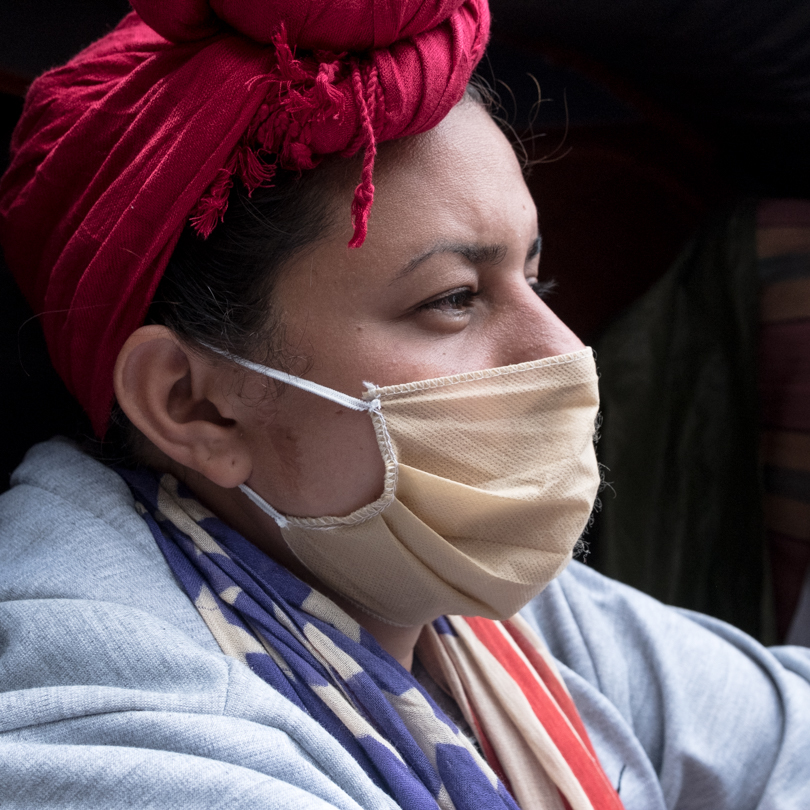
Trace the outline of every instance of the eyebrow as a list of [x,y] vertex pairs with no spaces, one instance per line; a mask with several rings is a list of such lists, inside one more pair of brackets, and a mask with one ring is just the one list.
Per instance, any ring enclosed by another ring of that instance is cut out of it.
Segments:
[[[476,245],[472,244],[440,242],[412,259],[397,272],[393,280],[396,281],[411,273],[422,263],[433,256],[444,253],[451,253],[459,255],[465,258],[474,265],[495,265],[503,260],[507,252],[507,246],[502,244]],[[526,257],[527,261],[539,254],[541,245],[541,237],[538,236],[532,243]]]
[[421,254],[413,258],[402,268],[396,274],[394,281],[398,280],[414,271],[422,263],[433,256],[444,253],[450,253],[460,255],[475,265],[490,264],[496,264],[504,259],[507,251],[506,246],[502,244],[480,245],[440,242]]

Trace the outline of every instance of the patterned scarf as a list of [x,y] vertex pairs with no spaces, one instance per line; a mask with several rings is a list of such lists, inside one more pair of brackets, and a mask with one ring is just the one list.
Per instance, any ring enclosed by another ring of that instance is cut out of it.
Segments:
[[134,492],[137,507],[173,572],[226,655],[238,659],[332,734],[375,782],[406,810],[517,810],[516,798],[523,810],[622,810],[622,803],[603,772],[572,701],[539,637],[518,617],[502,623],[479,618],[443,617],[424,629],[415,653],[437,683],[455,699],[482,747],[486,761],[407,670],[382,649],[372,636],[336,605],[279,565],[205,509],[175,477],[144,470],[118,470]]

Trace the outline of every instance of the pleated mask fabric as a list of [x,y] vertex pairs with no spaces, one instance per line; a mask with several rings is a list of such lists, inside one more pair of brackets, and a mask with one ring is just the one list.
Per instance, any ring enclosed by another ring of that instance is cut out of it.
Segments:
[[505,619],[516,613],[566,567],[591,514],[601,479],[593,442],[598,405],[598,378],[591,348],[514,365],[382,388],[370,385],[360,401],[289,376],[233,357],[248,367],[348,405],[370,412],[386,471],[383,492],[378,499],[345,517],[302,517],[282,515],[247,485],[241,489],[279,523],[285,541],[298,559],[324,583],[372,615],[396,626],[416,626],[449,614]]

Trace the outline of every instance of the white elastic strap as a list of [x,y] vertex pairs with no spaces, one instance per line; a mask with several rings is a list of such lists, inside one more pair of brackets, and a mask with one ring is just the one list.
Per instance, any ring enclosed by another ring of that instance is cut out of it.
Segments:
[[[314,394],[350,409],[362,412],[379,412],[381,407],[379,398],[369,401],[356,398],[319,384],[295,376],[288,373],[269,368],[223,351],[207,344],[202,344],[208,349],[248,369]],[[241,484],[238,488],[255,504],[264,512],[275,520],[280,529],[289,526],[289,520],[266,501],[246,484]],[[372,386],[367,383],[368,388]]]
[[202,345],[220,355],[253,371],[314,394],[350,409],[363,412],[379,409],[379,401],[377,400],[371,402],[356,398],[314,382],[294,376],[288,373],[266,367],[220,350],[206,344]]
[[253,490],[245,484],[241,484],[238,488],[255,504],[267,514],[272,517],[280,528],[285,528],[288,524],[288,519],[274,508]]

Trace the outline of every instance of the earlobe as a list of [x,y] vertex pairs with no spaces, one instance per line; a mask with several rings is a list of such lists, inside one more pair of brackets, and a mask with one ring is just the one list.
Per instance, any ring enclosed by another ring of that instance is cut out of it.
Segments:
[[159,450],[175,462],[199,473],[220,487],[232,488],[246,481],[252,469],[252,461],[225,391],[234,387],[222,384],[223,369],[190,352],[167,327],[159,325],[142,326],[130,336],[120,351],[114,371],[114,389],[118,403],[131,422]]

